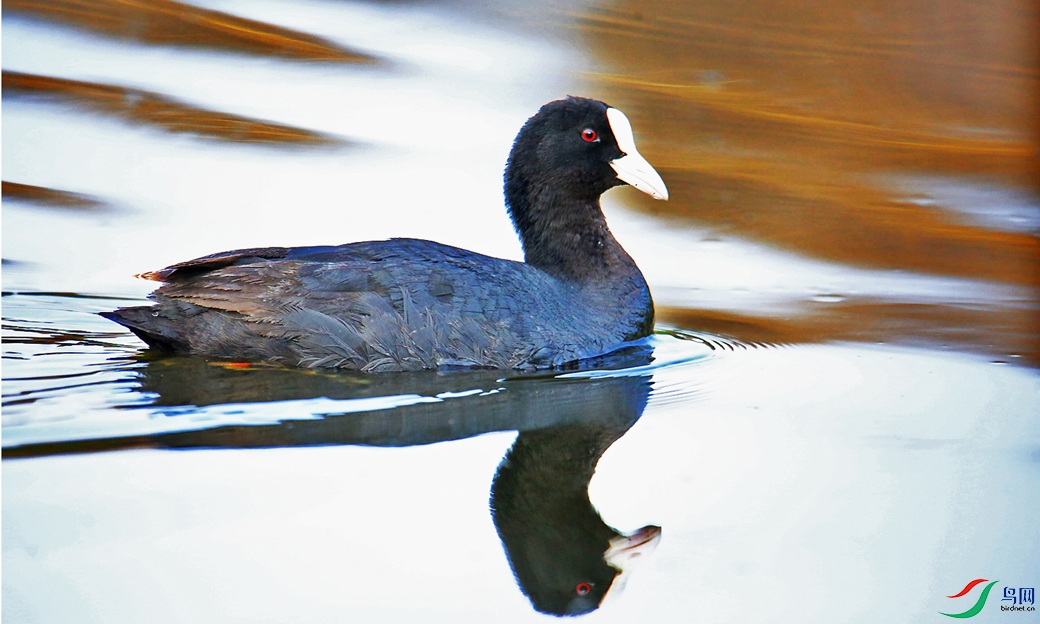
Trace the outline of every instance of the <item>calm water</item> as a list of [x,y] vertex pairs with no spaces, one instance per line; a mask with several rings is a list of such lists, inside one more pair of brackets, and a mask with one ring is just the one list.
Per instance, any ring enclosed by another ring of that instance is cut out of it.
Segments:
[[[1000,621],[1002,588],[1040,585],[1040,387],[1037,328],[1040,209],[1035,183],[1036,61],[1015,51],[1036,41],[1004,12],[977,16],[978,30],[936,38],[904,31],[928,23],[928,11],[847,14],[837,9],[803,15],[777,2],[760,21],[746,18],[755,2],[714,7],[663,1],[646,6],[522,5],[490,10],[411,3],[200,2],[176,15],[123,14],[99,0],[79,14],[53,12],[47,3],[6,3],[3,24],[3,618],[5,622],[533,621],[604,569],[601,541],[659,535],[637,551],[589,621],[923,622],[969,609],[979,593],[950,600],[971,579],[1000,580],[977,622]],[[542,103],[571,93],[602,97],[630,115],[642,150],[674,192],[668,205],[650,205],[625,188],[603,198],[611,229],[647,275],[659,310],[658,333],[591,370],[537,376],[492,371],[360,377],[158,356],[97,312],[142,302],[154,285],[133,275],[217,250],[268,245],[316,245],[400,236],[427,238],[511,259],[522,257],[501,200],[501,170],[516,130]],[[979,52],[988,32],[1005,43]],[[589,594],[597,597],[612,584],[597,579]]]

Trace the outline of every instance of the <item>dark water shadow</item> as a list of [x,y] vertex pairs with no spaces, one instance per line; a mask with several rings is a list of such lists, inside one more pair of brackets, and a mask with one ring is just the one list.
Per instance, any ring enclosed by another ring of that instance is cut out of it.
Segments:
[[[520,374],[497,370],[376,374],[325,372],[232,362],[221,362],[195,357],[172,357],[146,352],[122,366],[138,380],[135,392],[142,400],[125,409],[145,408],[173,420],[184,417],[185,429],[192,428],[187,417],[209,406],[230,406],[244,411],[280,402],[330,399],[326,412],[317,420],[287,419],[269,424],[216,426],[202,430],[178,430],[169,432],[37,443],[3,448],[4,459],[142,448],[186,449],[197,448],[260,448],[351,444],[379,446],[406,446],[460,439],[494,431],[525,431],[581,421],[625,398],[610,393],[616,384],[608,380],[564,378],[546,374]],[[639,346],[582,364],[583,371],[599,368],[624,369],[648,365],[652,360],[652,346]],[[361,409],[345,404],[338,413],[336,401],[373,400]],[[421,400],[405,405],[394,404],[394,397],[415,397]]]
[[625,375],[623,371],[646,367],[653,361],[651,346],[639,346],[587,364],[584,368],[621,370],[617,376],[574,377],[505,375],[500,371],[366,375],[335,374],[211,361],[190,357],[143,358],[131,365],[140,378],[136,392],[155,397],[148,409],[167,408],[169,419],[212,405],[245,405],[318,398],[357,399],[418,395],[432,400],[403,406],[252,426],[230,425],[201,430],[29,444],[3,449],[4,460],[140,448],[171,449],[232,449],[331,445],[408,446],[455,440],[498,431],[519,431],[518,437],[500,465],[491,485],[490,505],[494,522],[519,586],[536,610],[553,615],[579,615],[598,609],[607,592],[619,593],[634,563],[652,551],[660,538],[661,528],[649,525],[627,536],[606,524],[588,498],[588,486],[601,455],[641,417],[651,392],[651,378],[646,375]]

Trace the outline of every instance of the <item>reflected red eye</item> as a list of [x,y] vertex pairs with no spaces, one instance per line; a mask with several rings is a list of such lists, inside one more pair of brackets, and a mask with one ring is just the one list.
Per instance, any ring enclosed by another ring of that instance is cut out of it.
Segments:
[[580,582],[576,587],[576,594],[579,596],[584,596],[588,594],[591,590],[590,584],[584,582]]
[[587,128],[582,131],[582,137],[585,141],[590,142],[596,141],[598,136],[594,130],[590,128]]

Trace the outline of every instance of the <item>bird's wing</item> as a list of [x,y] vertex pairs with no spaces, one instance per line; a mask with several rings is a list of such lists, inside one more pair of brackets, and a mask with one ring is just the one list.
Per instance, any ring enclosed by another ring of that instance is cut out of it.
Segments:
[[[364,370],[395,370],[439,367],[448,364],[503,367],[517,365],[527,354],[519,338],[526,333],[514,324],[524,316],[519,309],[532,280],[542,279],[523,264],[488,257],[428,241],[397,239],[336,247],[246,250],[210,256],[164,269],[167,283],[153,294],[161,311],[185,316],[219,310],[235,330],[214,331],[213,322],[199,323],[197,335],[187,337],[194,343],[218,340],[244,340],[237,327],[242,325],[258,337],[273,341],[270,348],[298,352],[300,365],[357,368]],[[220,345],[210,345],[202,351],[222,352]]]

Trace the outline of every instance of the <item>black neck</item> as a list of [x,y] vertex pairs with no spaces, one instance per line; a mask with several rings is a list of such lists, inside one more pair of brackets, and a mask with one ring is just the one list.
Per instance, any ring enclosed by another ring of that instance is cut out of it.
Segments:
[[612,235],[608,227],[600,206],[599,197],[567,197],[545,186],[535,186],[507,176],[506,199],[510,215],[521,240],[525,254],[525,262],[565,281],[585,282],[613,275],[638,272],[636,265]]

